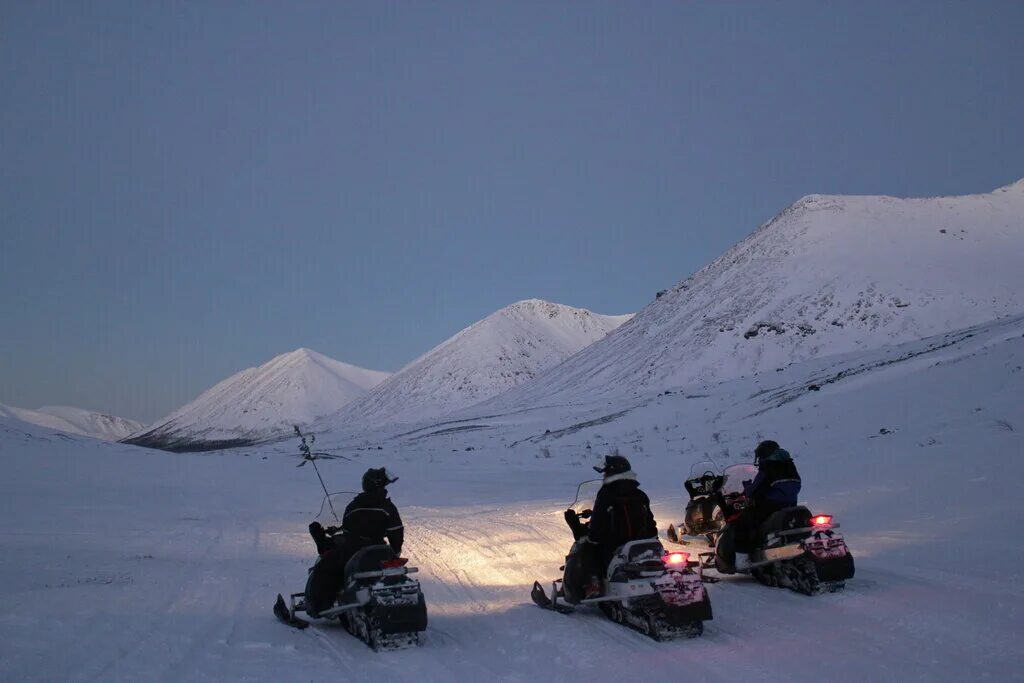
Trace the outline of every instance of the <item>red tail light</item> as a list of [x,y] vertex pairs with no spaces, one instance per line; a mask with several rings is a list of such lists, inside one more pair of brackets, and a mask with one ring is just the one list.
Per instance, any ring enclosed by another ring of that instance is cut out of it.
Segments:
[[394,558],[396,559],[385,560],[381,562],[382,568],[386,569],[391,568],[402,567],[408,563],[408,558]]
[[689,554],[684,552],[673,552],[663,556],[663,562],[667,565],[675,565],[673,566],[685,565],[689,559]]
[[817,515],[812,518],[813,525],[818,526],[823,526],[830,525],[833,517],[830,515]]

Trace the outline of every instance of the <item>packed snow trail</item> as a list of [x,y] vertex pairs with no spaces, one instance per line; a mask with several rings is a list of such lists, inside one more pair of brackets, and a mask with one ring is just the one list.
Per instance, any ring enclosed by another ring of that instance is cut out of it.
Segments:
[[[311,680],[437,681],[452,680],[625,680],[642,670],[661,678],[685,673],[706,680],[925,680],[975,678],[986,672],[1011,678],[1019,671],[1020,610],[1024,605],[1018,581],[972,580],[970,564],[957,557],[933,570],[889,565],[883,544],[891,533],[860,533],[853,511],[846,513],[849,540],[858,557],[858,574],[844,593],[810,598],[732,578],[709,587],[716,615],[701,639],[659,644],[607,621],[596,612],[564,616],[539,610],[528,601],[530,583],[554,578],[571,538],[560,513],[565,497],[514,503],[500,497],[491,505],[403,506],[409,533],[407,555],[418,565],[431,616],[421,648],[377,655],[338,626],[320,624],[300,633],[278,623],[269,611],[277,590],[299,590],[314,551],[304,527],[316,508],[280,504],[312,486],[294,476],[290,463],[224,457],[178,459],[124,450],[119,453],[4,454],[11,481],[26,481],[29,469],[45,456],[49,477],[31,487],[2,486],[9,507],[2,524],[4,613],[0,620],[1,680],[136,681]],[[471,469],[448,473],[447,482],[430,481],[427,470],[413,473],[421,493],[394,486],[394,498],[423,498],[429,490],[458,499],[486,473]],[[669,520],[681,501],[672,493],[655,497],[657,517]],[[120,473],[110,482],[95,473],[103,464]],[[570,491],[571,481],[537,487]],[[531,477],[553,479],[551,472],[534,471]],[[528,491],[511,484],[505,494]]]

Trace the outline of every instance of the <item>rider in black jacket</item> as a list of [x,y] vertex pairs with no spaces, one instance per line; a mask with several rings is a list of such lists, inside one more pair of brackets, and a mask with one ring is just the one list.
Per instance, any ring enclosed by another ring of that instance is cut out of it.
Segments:
[[[736,555],[730,568],[727,562],[719,568],[726,573],[749,564],[749,555],[758,541],[758,529],[774,512],[797,505],[802,483],[800,476],[790,454],[775,441],[767,440],[759,443],[755,450],[755,463],[758,467],[758,473],[751,482],[745,482],[744,492],[749,502],[747,507],[731,525],[733,529],[731,541]],[[720,555],[728,555],[726,548],[722,548]]]
[[581,544],[580,549],[585,566],[590,570],[591,578],[585,589],[585,598],[598,597],[603,591],[602,579],[617,548],[630,541],[658,536],[656,523],[650,508],[650,502],[646,494],[641,490],[628,460],[620,455],[607,455],[603,466],[593,468],[604,475],[602,486],[595,499],[588,527],[581,525],[575,512],[570,509],[565,512],[566,520]]
[[370,469],[362,476],[362,491],[346,507],[340,527],[330,527],[326,529],[318,522],[310,523],[309,530],[321,557],[314,569],[307,588],[307,607],[313,609],[313,613],[330,606],[338,592],[344,584],[344,567],[357,551],[366,546],[385,544],[385,537],[396,555],[400,554],[404,539],[404,529],[398,510],[388,497],[386,487],[398,479],[390,477],[385,468]]

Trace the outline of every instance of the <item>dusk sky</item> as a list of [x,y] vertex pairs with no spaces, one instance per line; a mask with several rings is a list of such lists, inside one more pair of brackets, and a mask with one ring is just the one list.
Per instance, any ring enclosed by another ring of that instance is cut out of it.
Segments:
[[983,193],[1024,177],[1024,2],[407,2],[0,2],[0,402],[23,407],[73,405],[147,421],[158,418],[229,375],[302,345],[368,369],[395,370],[468,324],[518,299],[537,297],[610,314],[636,311],[806,193],[925,195]]

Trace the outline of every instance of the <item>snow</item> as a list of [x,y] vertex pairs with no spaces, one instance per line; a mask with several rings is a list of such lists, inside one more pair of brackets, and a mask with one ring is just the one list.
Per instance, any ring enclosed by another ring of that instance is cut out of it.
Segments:
[[[402,477],[390,490],[408,525],[407,554],[419,568],[431,618],[421,648],[378,655],[337,627],[321,624],[300,633],[275,622],[270,610],[276,593],[300,589],[315,551],[305,527],[320,506],[319,484],[309,467],[297,468],[297,443],[278,443],[198,455],[181,455],[70,436],[0,417],[0,545],[0,681],[162,680],[605,681],[656,679],[821,681],[1016,680],[1024,663],[1024,594],[1020,587],[1024,551],[1018,541],[1024,503],[1018,491],[1024,470],[1024,317],[1015,316],[894,346],[822,358],[723,382],[572,406],[541,407],[468,421],[482,429],[443,432],[439,422],[403,437],[384,427],[367,443],[324,442],[327,449],[351,459],[322,459],[318,467],[332,489],[352,489],[366,467],[386,465]],[[657,644],[590,611],[564,616],[542,611],[528,601],[531,582],[554,579],[572,537],[560,515],[600,454],[615,446],[628,456],[652,500],[661,530],[682,515],[682,483],[691,463],[709,456],[722,465],[743,460],[758,439],[771,436],[793,453],[804,479],[804,497],[814,510],[835,515],[857,560],[857,574],[842,593],[809,598],[736,577],[708,586],[715,614],[701,639]]]
[[325,424],[364,426],[383,423],[401,423],[445,414],[476,403],[524,383],[601,338],[628,320],[630,315],[600,315],[587,310],[530,298],[512,304],[467,327],[406,366],[367,395],[326,419]]
[[93,438],[110,441],[117,441],[145,427],[143,423],[124,418],[73,407],[61,406],[47,406],[34,410],[13,407],[0,404],[0,416],[9,417],[67,433],[89,436]]
[[206,391],[193,401],[131,437],[130,443],[174,450],[201,450],[232,444],[248,443],[265,439],[276,433],[290,431],[294,425],[304,426],[361,396],[388,377],[388,373],[360,368],[331,358],[306,348],[301,348],[278,356],[258,367],[245,370],[226,379]]
[[811,195],[801,199],[707,266],[658,297],[631,320],[560,367],[498,398],[489,409],[531,406],[543,402],[584,400],[596,394],[618,395],[715,381],[772,370],[798,361],[917,339],[1024,311],[1024,185],[1022,181],[988,194],[924,199]]
[[[1024,185],[1024,180],[988,194],[928,199],[808,196],[634,316],[605,316],[537,300],[521,301],[467,328],[388,379],[301,349],[226,380],[142,435],[183,449],[217,440],[247,445],[197,456],[98,441],[28,423],[13,409],[0,414],[0,680],[132,680],[615,681],[651,679],[838,681],[1016,680],[1024,666],[1024,592],[1021,588],[1024,454]],[[721,467],[748,461],[757,441],[774,438],[792,453],[804,480],[803,501],[816,512],[834,514],[857,561],[857,574],[841,593],[810,598],[734,576],[708,587],[715,614],[701,639],[657,644],[586,609],[570,616],[541,611],[528,600],[531,583],[555,579],[572,538],[561,514],[598,458],[613,449],[630,458],[662,529],[683,516],[683,482],[695,462],[710,460]],[[401,478],[390,490],[407,524],[406,554],[419,569],[431,619],[421,648],[380,655],[328,623],[299,632],[279,624],[270,613],[275,594],[301,590],[315,551],[305,527],[320,509],[320,485],[310,467],[298,468],[298,443],[269,439],[295,422],[314,425],[321,474],[333,490],[352,490],[367,467],[386,466]]]

